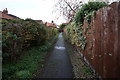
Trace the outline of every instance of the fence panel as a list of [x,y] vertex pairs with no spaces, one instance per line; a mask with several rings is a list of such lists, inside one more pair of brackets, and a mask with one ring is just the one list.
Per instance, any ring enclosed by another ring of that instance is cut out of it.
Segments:
[[[109,6],[101,9],[97,11],[95,16],[93,18],[90,24],[91,25],[91,29],[88,31],[92,33],[88,35],[88,34],[85,35],[87,39],[87,47],[85,52],[84,50],[84,55],[88,61],[96,71],[98,74],[104,78],[114,78],[118,77],[120,78],[120,47],[120,16],[120,2],[115,2],[117,3],[113,3]],[[84,21],[84,23],[85,29],[87,25],[88,27],[88,23]],[[90,48],[91,44],[90,40],[91,42],[92,40],[92,48]]]

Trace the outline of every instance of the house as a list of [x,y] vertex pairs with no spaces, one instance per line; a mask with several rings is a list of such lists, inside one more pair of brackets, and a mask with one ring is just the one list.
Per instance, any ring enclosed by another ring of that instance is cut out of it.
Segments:
[[57,26],[53,21],[50,23],[46,22],[45,25],[48,27],[52,27],[57,28]]
[[41,20],[34,20],[39,23],[43,23],[43,21]]
[[11,14],[8,14],[8,12],[7,8],[2,11],[0,11],[0,18],[3,19],[18,19],[20,18],[16,16]]

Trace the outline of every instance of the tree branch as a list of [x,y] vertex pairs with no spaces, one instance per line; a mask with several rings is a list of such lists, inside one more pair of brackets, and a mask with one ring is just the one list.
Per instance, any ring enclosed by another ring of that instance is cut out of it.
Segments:
[[77,12],[72,8],[68,2],[64,0],[64,1],[75,14]]

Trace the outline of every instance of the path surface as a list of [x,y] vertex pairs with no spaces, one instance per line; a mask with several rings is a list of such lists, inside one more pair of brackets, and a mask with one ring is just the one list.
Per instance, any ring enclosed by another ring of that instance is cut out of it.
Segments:
[[64,44],[64,40],[61,32],[59,35],[59,37],[57,43],[55,45],[50,57],[49,58],[46,66],[43,72],[40,77],[41,78],[73,78],[72,66],[68,55],[66,52],[66,49]]

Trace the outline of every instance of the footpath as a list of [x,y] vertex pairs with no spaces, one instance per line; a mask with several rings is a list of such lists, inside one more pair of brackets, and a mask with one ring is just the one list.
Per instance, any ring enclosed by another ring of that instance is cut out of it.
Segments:
[[51,53],[50,57],[48,58],[48,62],[47,62],[43,71],[42,70],[42,74],[40,74],[39,78],[73,78],[73,72],[72,65],[70,61],[69,56],[67,53],[66,48],[64,43],[64,39],[63,38],[62,33],[60,33],[58,39],[58,40],[55,45],[53,51]]

